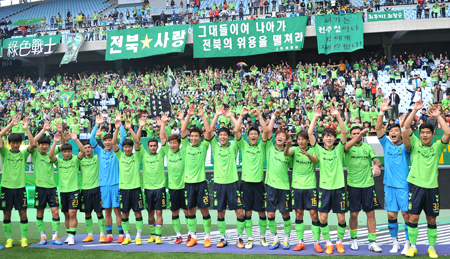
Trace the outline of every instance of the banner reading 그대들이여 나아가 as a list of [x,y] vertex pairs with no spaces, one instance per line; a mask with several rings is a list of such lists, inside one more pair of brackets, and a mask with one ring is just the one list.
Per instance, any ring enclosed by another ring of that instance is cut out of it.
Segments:
[[315,16],[316,32],[317,36],[318,52],[320,54],[325,54],[345,52],[352,52],[356,50],[364,48],[363,22],[361,13],[356,13],[354,14],[324,15],[319,15]]
[[193,32],[194,58],[207,58],[220,57],[245,56],[276,52],[302,50],[304,43],[307,18],[303,17],[291,17],[272,19],[252,20],[202,24],[193,24]]

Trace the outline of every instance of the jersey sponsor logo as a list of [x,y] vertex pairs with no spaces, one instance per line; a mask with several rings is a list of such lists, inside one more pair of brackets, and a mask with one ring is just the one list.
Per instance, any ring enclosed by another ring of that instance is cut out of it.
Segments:
[[356,159],[367,159],[370,157],[366,156],[351,156],[351,158]]
[[[427,154],[422,153],[419,149],[419,151],[417,153],[421,155],[422,157],[426,158],[430,158],[435,156],[435,153]],[[431,151],[433,151],[432,149]]]
[[121,160],[120,163],[125,165],[129,165],[135,163],[135,160],[133,156],[133,159],[129,161]]
[[246,150],[246,152],[244,152],[252,155],[256,155],[261,153],[259,150],[255,151]]

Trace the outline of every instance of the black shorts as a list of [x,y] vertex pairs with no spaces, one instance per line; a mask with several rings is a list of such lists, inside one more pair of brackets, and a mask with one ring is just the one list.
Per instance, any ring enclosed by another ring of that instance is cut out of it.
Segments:
[[318,208],[319,212],[329,213],[332,209],[334,214],[335,213],[346,213],[347,211],[347,199],[345,189],[345,187],[341,187],[343,188],[332,190],[327,190],[320,188],[319,193],[319,201]]
[[185,183],[185,200],[186,208],[189,209],[197,207],[200,208],[204,208],[209,207],[209,197],[208,186],[205,180],[204,182],[194,183]]
[[294,189],[290,192],[292,193],[292,209],[309,210],[317,210],[318,208],[317,191],[316,189]]
[[50,207],[59,207],[59,198],[57,190],[57,188],[49,188],[35,187],[35,209],[45,209],[48,203],[49,208]]
[[227,184],[220,184],[214,183],[214,201],[213,208],[217,210],[224,210],[228,207],[229,210],[235,210],[240,209],[243,207],[241,199],[240,190],[239,192],[238,182]]
[[80,192],[78,189],[77,191],[64,193],[61,192],[60,195],[61,196],[60,198],[62,207],[61,211],[63,212],[67,212],[70,210],[76,210],[79,208],[79,204]]
[[145,196],[147,211],[161,210],[166,209],[166,191],[165,187],[162,187],[162,188],[154,190],[145,189]]
[[423,210],[427,216],[433,216],[435,217],[439,215],[440,204],[439,189],[437,188],[429,189],[420,187],[410,183],[409,195],[408,212],[415,215],[420,215],[421,211]]
[[183,189],[173,190],[175,189],[169,189],[169,194],[170,210],[173,211],[178,211],[180,208],[184,210],[186,209],[185,196],[185,190]]
[[136,188],[134,189],[120,189],[120,206],[121,212],[125,212],[126,213],[130,212],[131,208],[135,212],[144,210],[143,198],[142,196],[142,192],[141,188]]
[[369,212],[374,210],[380,207],[377,197],[375,186],[371,186],[366,188],[360,188],[348,186],[347,189],[347,195],[348,199],[347,206],[349,211],[359,212],[361,209],[365,212]]
[[1,190],[1,198],[0,196],[1,206],[2,210],[7,211],[11,211],[13,207],[13,205],[16,210],[23,210],[27,209],[27,193],[25,188],[12,189],[4,187],[2,187]]
[[241,195],[243,203],[243,208],[247,211],[252,211],[261,212],[265,211],[266,205],[266,198],[264,182],[254,183],[241,181],[240,188]]
[[267,204],[266,211],[269,212],[275,212],[278,206],[278,209],[281,214],[282,213],[291,212],[292,209],[291,198],[290,190],[286,190],[278,189],[272,187],[268,185],[266,185],[266,196]]
[[96,187],[96,188],[85,190],[81,190],[81,212],[90,213],[91,213],[93,209],[94,212],[102,212],[102,204],[100,187]]

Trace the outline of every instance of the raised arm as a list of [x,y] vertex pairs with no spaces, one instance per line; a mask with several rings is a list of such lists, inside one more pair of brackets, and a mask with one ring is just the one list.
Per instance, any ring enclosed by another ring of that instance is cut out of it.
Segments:
[[97,141],[95,137],[98,129],[101,124],[103,120],[101,115],[98,115],[96,116],[95,125],[92,130],[90,136],[90,142],[91,146],[95,148],[96,144],[97,146]]
[[294,153],[295,152],[291,149],[290,148],[292,145],[292,139],[290,139],[286,141],[285,144],[284,155],[287,156],[292,156]]
[[332,106],[330,111],[332,116],[336,118],[338,121],[339,125],[341,129],[341,141],[344,145],[347,141],[347,132],[344,121],[340,115],[339,111],[333,106]]
[[10,119],[10,123],[4,128],[2,130],[0,133],[0,148],[2,148],[4,144],[3,138],[12,128],[14,126],[18,125],[19,117],[20,116],[14,116]]
[[211,122],[210,127],[212,131],[212,134],[214,134],[216,126],[217,121],[219,117],[219,116],[223,115],[224,111],[224,108],[222,107],[217,110],[216,111],[215,115]]
[[357,137],[353,138],[345,144],[345,149],[344,147],[345,152],[349,151],[355,144],[359,140],[370,130],[366,128],[361,131]]
[[444,133],[441,139],[441,142],[444,144],[448,144],[450,139],[450,128],[443,117],[442,116],[437,108],[433,107],[429,109],[429,111],[430,115],[437,118],[442,129]]
[[78,159],[81,160],[83,159],[85,152],[84,146],[83,145],[78,138],[76,132],[72,131],[73,132],[70,132],[71,139],[76,142],[77,145],[79,149],[79,153],[77,155]]
[[130,121],[128,119],[125,124],[126,129],[128,129],[130,131],[132,138],[135,143],[135,149],[138,150],[140,149],[140,139],[135,133],[132,128],[132,125]]
[[168,117],[164,114],[163,114],[160,121],[160,135],[161,144],[163,147],[168,139],[167,132],[165,130],[165,126],[166,126],[168,121]]
[[[189,108],[187,115],[184,119],[185,120],[181,120],[182,124],[180,134],[181,134],[181,138],[185,138],[186,137],[188,133],[187,129],[189,122],[191,116],[195,114],[195,108],[192,104]],[[182,112],[181,110],[180,113]]]
[[23,121],[24,122],[22,126],[26,133],[28,137],[29,141],[29,145],[27,149],[30,153],[32,153],[36,147],[36,142],[33,137],[32,134],[29,129],[29,120],[26,118],[24,118]]
[[377,119],[376,128],[377,137],[380,138],[381,138],[385,135],[385,131],[383,129],[383,117],[385,112],[393,108],[389,106],[390,101],[391,100],[386,98],[385,100],[384,98],[380,106],[380,112]]
[[54,137],[52,145],[49,152],[49,157],[51,162],[57,161],[56,160],[55,151],[57,144],[61,139],[60,133],[56,133]]
[[314,129],[316,125],[317,121],[317,120],[322,114],[320,108],[316,109],[316,110],[310,125],[308,129],[308,133],[309,139],[311,146],[314,146],[316,143],[316,139],[314,135]]
[[270,121],[268,125],[268,128],[267,139],[271,139],[276,118],[281,114],[281,111],[282,110],[278,109],[272,114]]
[[240,139],[241,137],[241,127],[243,118],[248,114],[249,110],[247,107],[243,107],[241,114],[234,125],[235,125],[234,130],[234,134],[236,139]]
[[118,135],[119,131],[119,128],[122,126],[121,119],[120,117],[116,117],[115,121],[115,125],[116,129],[114,132],[112,142],[114,151],[117,152],[119,150],[119,146],[117,142]]
[[142,130],[143,128],[146,124],[146,119],[144,118],[140,118],[139,121],[139,127],[137,133],[138,138],[141,138],[142,134]]
[[37,143],[40,139],[44,133],[50,130],[50,123],[47,121],[45,121],[44,126],[40,132],[34,137],[34,141]]
[[209,124],[204,113],[203,106],[204,105],[200,105],[198,109],[199,109],[198,114],[199,117],[201,117],[204,124],[205,130],[205,136],[204,134],[205,139],[210,140],[212,137],[212,129]]
[[260,123],[262,130],[262,139],[263,141],[267,141],[268,137],[268,128],[266,123],[262,115],[260,110],[258,109],[253,109],[251,112],[252,115],[257,116],[260,122]]
[[[414,119],[416,113],[424,107],[424,104],[422,99],[415,103],[413,110],[406,119],[406,121],[404,118],[400,118],[399,117],[402,134],[402,139],[406,149],[411,152],[411,147],[410,136],[412,132],[411,128],[411,124]],[[403,120],[404,122],[402,126],[402,124]],[[439,112],[437,112],[439,116]],[[400,117],[404,117],[403,115]]]

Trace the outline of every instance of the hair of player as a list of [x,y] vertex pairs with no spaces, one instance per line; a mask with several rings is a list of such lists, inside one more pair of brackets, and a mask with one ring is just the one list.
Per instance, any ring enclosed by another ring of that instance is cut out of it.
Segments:
[[170,135],[172,136],[168,137],[167,141],[169,142],[175,140],[178,142],[179,145],[181,143],[181,139],[179,135]]
[[419,128],[419,132],[423,129],[430,129],[433,134],[434,132],[434,127],[431,123],[427,122],[426,122],[422,124],[421,124]]
[[398,124],[390,124],[389,126],[388,124],[387,131],[389,131],[394,128],[397,127],[400,129],[401,129],[400,125]]
[[124,147],[127,146],[133,146],[134,144],[133,140],[127,139],[126,138],[123,142],[122,146]]
[[23,139],[21,134],[19,133],[13,133],[9,135],[8,140],[9,143],[15,143],[19,142],[21,143]]
[[359,126],[355,126],[350,129],[350,134],[351,134],[353,130],[358,130],[362,131],[362,128]]
[[105,134],[104,138],[103,136],[103,141],[110,139],[114,138],[113,137],[113,135],[111,134]]
[[335,130],[331,128],[325,128],[322,132],[322,136],[331,135],[334,137],[338,136],[337,135],[337,134]]
[[156,142],[157,147],[158,145],[158,141],[154,138],[150,139],[148,142],[148,146],[150,146],[150,143],[155,142]]
[[277,130],[275,133],[275,137],[276,137],[280,134],[285,134],[286,139],[288,137],[288,133],[283,130]]
[[259,136],[260,132],[258,128],[254,126],[251,126],[249,129],[247,134],[249,135],[251,131],[256,131]]
[[225,127],[221,128],[220,128],[217,133],[217,135],[220,135],[221,132],[225,132],[228,136],[229,138],[231,134],[231,133],[229,129]]
[[46,137],[41,137],[38,142],[39,146],[41,144],[49,144],[50,146],[51,142],[50,138]]
[[72,145],[68,143],[61,145],[60,149],[61,151],[62,152],[68,150],[72,151]]
[[195,132],[199,134],[200,137],[202,134],[202,130],[199,128],[195,126],[191,126],[190,133],[190,134],[195,133]]
[[296,139],[298,139],[300,137],[309,141],[309,136],[307,132],[305,131],[301,131],[296,134]]
[[82,141],[81,142],[83,146],[89,145],[92,146],[89,140],[84,140]]

